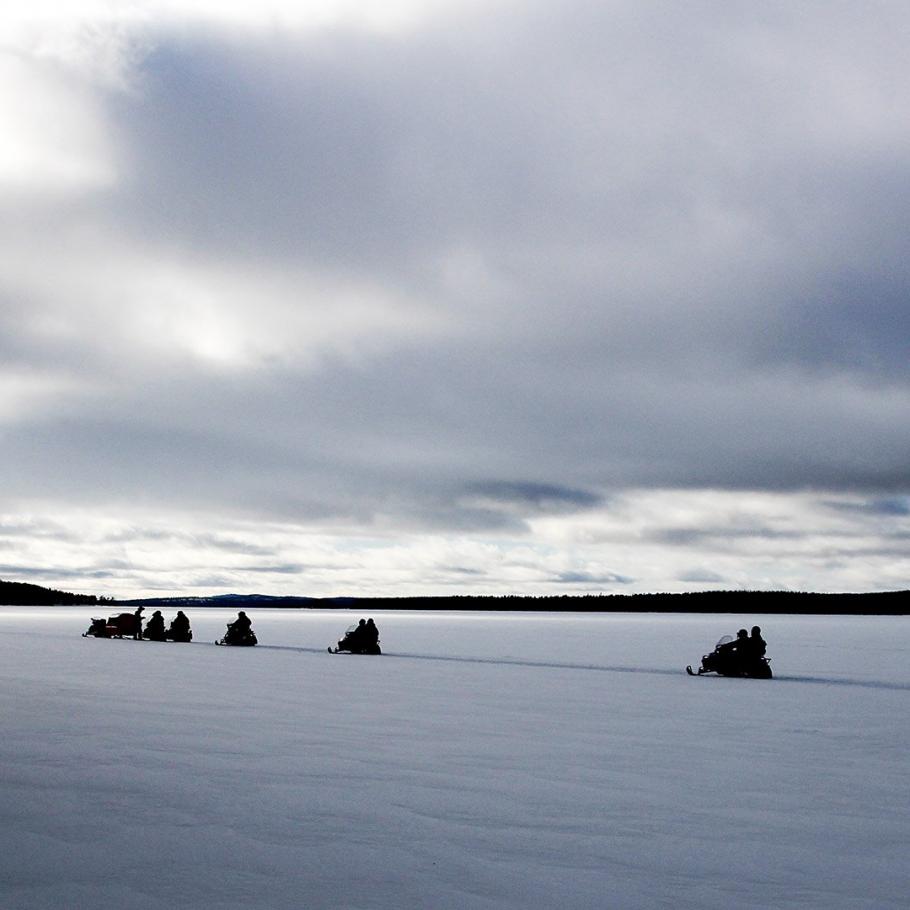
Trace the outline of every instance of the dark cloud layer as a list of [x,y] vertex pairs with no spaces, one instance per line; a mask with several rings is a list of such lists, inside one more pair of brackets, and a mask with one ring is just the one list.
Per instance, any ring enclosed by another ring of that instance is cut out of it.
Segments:
[[[908,140],[889,129],[883,141],[841,118],[832,81],[858,79],[874,99],[884,99],[891,68],[869,54],[877,36],[864,26],[857,49],[831,24],[819,43],[797,14],[705,11],[703,17],[578,6],[557,15],[534,5],[464,23],[461,30],[382,39],[344,32],[294,40],[279,36],[226,45],[202,34],[160,44],[146,64],[144,101],[131,108],[138,192],[126,214],[136,227],[152,212],[152,235],[227,255],[358,274],[447,313],[461,332],[455,337],[390,359],[304,378],[299,386],[320,434],[345,424],[369,446],[377,425],[393,429],[405,463],[409,441],[438,433],[442,446],[473,450],[451,473],[477,477],[480,437],[505,449],[502,466],[518,483],[595,484],[653,483],[764,487],[907,487],[905,406],[881,408],[875,387],[906,389],[907,275],[898,239],[907,182],[895,154]],[[467,248],[491,274],[472,297],[445,287],[440,262]],[[793,42],[792,28],[808,42],[802,56],[787,64],[767,47],[775,33]],[[842,9],[844,31],[861,24]]]

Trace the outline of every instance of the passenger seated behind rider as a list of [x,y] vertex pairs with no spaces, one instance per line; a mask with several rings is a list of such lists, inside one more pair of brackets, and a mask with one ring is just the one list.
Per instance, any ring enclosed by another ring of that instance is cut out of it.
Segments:
[[379,638],[378,628],[376,627],[372,618],[369,618],[363,628],[364,630],[364,644],[374,646],[378,644]]
[[749,639],[749,652],[751,657],[755,660],[759,660],[764,657],[767,649],[766,643],[761,634],[761,629],[757,626],[753,626],[751,630],[751,635]]

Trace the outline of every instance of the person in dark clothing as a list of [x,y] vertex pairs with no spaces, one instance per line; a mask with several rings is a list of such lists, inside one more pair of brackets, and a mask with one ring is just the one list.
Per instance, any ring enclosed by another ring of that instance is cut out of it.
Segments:
[[244,611],[239,611],[237,619],[233,623],[229,624],[229,630],[234,634],[241,636],[249,633],[251,626],[251,622]]
[[752,626],[751,633],[749,640],[751,659],[758,660],[764,657],[767,649],[766,643],[761,634],[761,629],[757,626]]
[[736,653],[741,656],[745,654],[749,648],[748,633],[745,628],[738,630],[736,639],[734,643]]
[[146,624],[144,635],[146,639],[154,641],[165,641],[165,634],[164,619],[160,610],[156,610]]
[[344,638],[338,642],[338,648],[344,650],[357,651],[363,647],[367,637],[366,626],[366,622],[362,617],[358,623],[357,627],[349,629],[345,634]]
[[717,647],[716,652],[719,659],[719,667],[727,671],[731,671],[748,660],[748,652],[749,644],[748,633],[744,628],[737,631],[736,638]]
[[378,628],[376,627],[372,618],[369,618],[364,628],[364,640],[362,652],[366,654],[377,655],[382,653],[379,643],[379,635]]
[[236,620],[228,625],[226,634],[222,643],[228,644],[255,645],[257,640],[251,628],[251,621],[243,611],[240,611]]
[[176,642],[188,642],[192,640],[192,634],[188,617],[182,611],[178,611],[176,616],[171,623],[167,633],[167,638],[171,639]]
[[134,640],[142,640],[142,617],[141,615],[144,609],[144,606],[139,606],[133,614],[135,623],[134,628]]
[[742,656],[746,651],[748,647],[748,632],[744,629],[740,629],[737,633],[736,637],[733,641],[729,641],[718,647],[717,650],[726,657],[733,658],[736,656]]

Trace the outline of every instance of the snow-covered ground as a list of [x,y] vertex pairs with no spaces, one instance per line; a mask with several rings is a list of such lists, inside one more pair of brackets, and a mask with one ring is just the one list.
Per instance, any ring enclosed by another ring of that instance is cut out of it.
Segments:
[[[92,608],[0,608],[0,907],[12,910],[84,910],[410,908],[560,908],[724,908],[906,908],[910,902],[908,740],[910,697],[910,618],[377,613],[385,656],[374,658],[324,653],[352,618],[340,611],[250,611],[261,645],[250,650],[213,647],[231,614],[213,610],[189,611],[197,641],[187,645],[82,639]],[[684,671],[722,634],[756,622],[762,625],[777,678],[771,682],[687,677]]]

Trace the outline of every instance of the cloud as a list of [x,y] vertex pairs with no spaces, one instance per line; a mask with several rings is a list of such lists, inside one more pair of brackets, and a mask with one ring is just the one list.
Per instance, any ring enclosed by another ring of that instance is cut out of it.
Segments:
[[752,527],[703,527],[695,528],[678,527],[662,529],[655,532],[654,536],[657,541],[663,544],[688,546],[697,543],[712,541],[722,544],[747,539],[757,539],[776,540],[802,537],[802,532],[778,530],[759,526]]
[[910,516],[910,497],[895,497],[882,499],[854,501],[834,501],[827,503],[830,508],[846,512],[864,513],[876,516]]
[[[333,520],[298,521],[220,516],[210,510],[154,510],[136,503],[116,508],[66,511],[58,505],[55,527],[7,525],[2,576],[11,580],[40,579],[44,584],[90,592],[132,597],[147,591],[204,591],[209,582],[220,590],[292,595],[329,596],[385,594],[422,595],[451,591],[480,594],[619,593],[741,588],[779,590],[897,590],[905,587],[910,561],[904,544],[910,528],[906,514],[867,515],[836,509],[812,494],[659,490],[624,492],[606,504],[576,512],[536,513],[523,529],[402,528],[400,521],[344,527]],[[710,527],[711,534],[691,535],[666,543],[668,528]],[[750,518],[761,534],[744,534]]]
[[708,569],[700,568],[694,568],[680,574],[679,581],[686,583],[693,583],[699,585],[708,585],[712,587],[725,585],[726,581],[723,576]]
[[616,585],[627,585],[632,583],[635,579],[614,573],[594,574],[583,571],[568,571],[560,573],[551,581],[561,584],[581,585],[592,586],[598,589],[605,586],[612,587]]
[[306,568],[302,564],[296,563],[284,563],[286,564],[258,565],[260,564],[238,566],[238,572],[253,573],[272,574],[300,576],[304,574]]
[[475,484],[469,488],[468,492],[496,503],[513,504],[544,510],[567,507],[573,510],[592,507],[602,502],[602,496],[588,491],[562,487],[552,484],[489,481]]
[[[910,77],[900,37],[909,15],[892,9],[889,23],[847,7],[702,4],[695,10],[626,3],[551,5],[531,1],[500,4],[131,4],[85,3],[61,19],[52,3],[18,15],[2,46],[0,198],[11,215],[0,228],[0,416],[5,510],[12,515],[117,515],[119,545],[135,553],[133,583],[148,587],[202,513],[221,529],[246,520],[328,536],[327,552],[298,554],[246,537],[236,550],[267,566],[313,566],[359,536],[400,544],[412,559],[419,535],[465,540],[467,548],[421,566],[434,583],[449,584],[453,565],[498,577],[483,545],[531,547],[528,564],[510,564],[503,583],[533,586],[548,578],[685,585],[706,552],[730,556],[717,576],[756,585],[776,578],[769,553],[791,541],[817,566],[808,582],[826,583],[820,555],[832,546],[799,523],[826,521],[803,497],[816,490],[844,535],[882,546],[873,518],[899,521],[909,488],[908,270],[904,248],[910,134],[895,89]],[[262,577],[232,559],[228,529],[222,542],[195,537],[196,563],[180,565],[174,585]],[[409,585],[407,572],[360,564],[331,584]],[[664,503],[700,503],[670,521],[630,513],[623,502],[651,503],[652,493]],[[572,548],[585,533],[624,549],[575,563]],[[126,511],[171,517],[172,541],[122,519]],[[841,584],[878,584],[899,571],[854,565]],[[22,565],[60,564],[23,528]],[[714,516],[724,490],[761,506]],[[73,552],[72,571],[94,562]]]
[[79,539],[79,534],[56,521],[45,519],[37,519],[26,516],[0,516],[0,537],[20,538],[24,537],[61,542],[71,542]]

